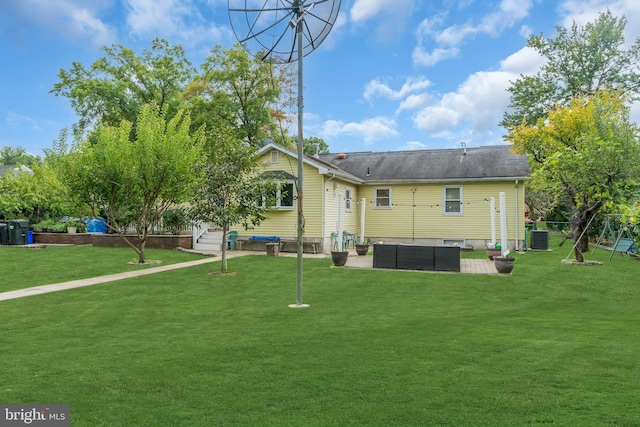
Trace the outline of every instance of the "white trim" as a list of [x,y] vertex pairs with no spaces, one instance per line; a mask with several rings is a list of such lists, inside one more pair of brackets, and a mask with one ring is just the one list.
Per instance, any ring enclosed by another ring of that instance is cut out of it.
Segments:
[[441,242],[442,246],[452,246],[457,243],[459,247],[466,247],[466,239],[452,238],[446,239],[448,238],[444,238]]
[[292,206],[281,206],[282,198],[282,188],[280,187],[276,192],[276,206],[266,206],[266,198],[264,195],[262,198],[262,207],[271,210],[284,210],[288,211],[290,210],[294,210],[295,206],[295,182],[292,180],[281,180],[282,186],[291,185],[292,189],[292,194],[290,195],[292,200]]
[[[373,190],[373,208],[376,209],[391,209],[393,204],[392,199],[392,187],[390,186],[382,186],[378,187],[374,187]],[[388,205],[381,205],[383,206],[378,205],[378,199],[377,192],[380,190],[387,190],[389,195],[388,194],[388,198],[389,200]]]
[[[443,205],[442,214],[448,216],[462,216],[463,214],[464,197],[463,194],[463,185],[456,185],[446,186],[446,185],[442,187],[442,201]],[[459,199],[447,199],[447,189],[453,189],[455,188],[459,189]],[[455,200],[459,200],[459,211],[447,211],[447,201],[451,201],[455,202]]]
[[279,162],[279,151],[275,150],[272,150],[270,153],[270,163],[273,164],[278,164]]
[[350,212],[352,211],[353,197],[353,189],[351,188],[345,188],[345,212]]

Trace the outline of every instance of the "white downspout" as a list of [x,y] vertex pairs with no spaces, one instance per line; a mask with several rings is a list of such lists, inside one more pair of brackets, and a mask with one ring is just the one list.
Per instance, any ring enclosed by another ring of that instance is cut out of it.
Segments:
[[515,251],[519,251],[519,214],[518,207],[519,203],[518,194],[518,180],[515,180],[515,209],[514,207],[515,215]]
[[364,237],[365,229],[365,214],[366,202],[366,198],[362,198],[361,201],[361,210],[360,231],[360,239],[359,241],[361,245],[364,241],[365,235]]
[[496,244],[496,230],[495,209],[495,198],[491,196],[490,201],[490,208],[491,230],[491,242],[493,246],[494,248]]
[[501,251],[504,257],[506,251],[508,254],[507,226],[506,203],[506,196],[505,192],[499,192],[500,217],[501,237]]

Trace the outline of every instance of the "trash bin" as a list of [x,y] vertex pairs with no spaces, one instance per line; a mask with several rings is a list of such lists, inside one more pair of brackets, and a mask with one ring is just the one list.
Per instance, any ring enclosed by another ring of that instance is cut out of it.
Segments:
[[9,244],[8,235],[8,225],[5,223],[0,223],[0,245],[7,245]]
[[14,245],[27,245],[27,236],[29,225],[29,220],[14,220],[8,222],[8,230],[9,244]]

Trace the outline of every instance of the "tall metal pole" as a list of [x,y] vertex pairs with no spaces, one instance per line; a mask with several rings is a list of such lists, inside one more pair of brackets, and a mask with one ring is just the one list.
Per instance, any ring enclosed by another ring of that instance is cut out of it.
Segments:
[[303,134],[303,82],[302,78],[303,74],[303,29],[302,24],[304,12],[302,7],[302,3],[298,2],[299,7],[296,27],[298,47],[298,130],[298,140],[297,144],[298,154],[298,175],[297,202],[298,211],[297,244],[297,306],[302,306],[303,256],[303,228],[304,224],[303,205],[303,153],[304,149]]

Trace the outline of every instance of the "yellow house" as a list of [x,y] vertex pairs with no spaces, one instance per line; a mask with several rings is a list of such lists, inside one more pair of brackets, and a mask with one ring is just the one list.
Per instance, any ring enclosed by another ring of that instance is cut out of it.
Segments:
[[[508,246],[511,250],[523,248],[525,182],[530,174],[527,158],[513,153],[508,145],[471,148],[384,152],[362,152],[304,156],[303,177],[303,206],[305,251],[317,250],[327,252],[335,248],[335,235],[340,229],[353,234],[360,240],[436,245],[457,244],[464,247],[482,248],[492,240],[492,213],[496,238],[500,241],[500,193],[504,194]],[[266,172],[282,180],[284,190],[276,205],[268,213],[268,219],[256,228],[249,230],[238,229],[240,241],[253,237],[275,236],[285,243],[282,250],[295,251],[298,219],[295,183],[298,169],[296,152],[275,144],[267,144],[260,151],[260,160]]]

